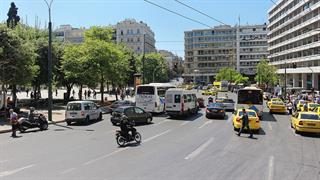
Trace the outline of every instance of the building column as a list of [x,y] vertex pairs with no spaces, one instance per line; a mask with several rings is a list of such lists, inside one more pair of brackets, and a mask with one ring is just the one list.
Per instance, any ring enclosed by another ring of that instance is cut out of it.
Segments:
[[308,74],[304,73],[302,75],[302,87],[303,89],[307,89],[307,75]]
[[298,74],[293,74],[293,87],[299,87],[299,78]]
[[318,84],[318,79],[319,81],[318,76],[318,74],[314,73],[312,75],[312,87],[316,90],[317,90],[319,89]]

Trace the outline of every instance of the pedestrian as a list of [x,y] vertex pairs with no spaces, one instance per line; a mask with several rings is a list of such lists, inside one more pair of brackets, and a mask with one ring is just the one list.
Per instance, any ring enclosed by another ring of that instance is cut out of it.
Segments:
[[97,94],[95,90],[93,90],[93,98],[96,99],[96,96]]
[[33,90],[30,94],[30,98],[33,99],[34,97]]
[[11,137],[16,138],[14,137],[18,137],[16,135],[16,131],[18,128],[18,117],[17,113],[14,112],[13,109],[11,109],[9,110],[10,116],[10,123],[12,127],[12,133]]
[[292,115],[292,111],[293,105],[291,101],[289,99],[288,105],[287,103],[287,108],[289,112],[289,115]]
[[91,98],[91,90],[89,88],[88,93],[88,98]]
[[58,88],[57,87],[55,92],[56,94],[56,98],[58,95]]
[[244,128],[248,128],[246,129],[248,130],[250,134],[249,138],[253,138],[253,134],[249,126],[249,118],[247,113],[245,109],[243,109],[242,112],[243,114],[241,118],[242,120],[242,125],[239,131],[238,136],[240,136],[243,131]]
[[26,95],[28,98],[29,89],[26,89]]
[[87,90],[85,90],[84,93],[85,99],[87,99]]
[[80,90],[78,92],[78,98],[79,100],[82,99],[82,94]]

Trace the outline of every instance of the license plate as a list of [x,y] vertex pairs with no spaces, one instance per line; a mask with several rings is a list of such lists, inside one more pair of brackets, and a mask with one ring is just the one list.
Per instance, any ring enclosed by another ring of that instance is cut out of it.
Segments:
[[218,110],[212,110],[212,112],[218,112]]
[[75,112],[71,112],[70,115],[76,115],[78,113]]
[[143,104],[143,106],[147,106],[147,104]]
[[315,124],[311,123],[307,123],[308,126],[315,126]]

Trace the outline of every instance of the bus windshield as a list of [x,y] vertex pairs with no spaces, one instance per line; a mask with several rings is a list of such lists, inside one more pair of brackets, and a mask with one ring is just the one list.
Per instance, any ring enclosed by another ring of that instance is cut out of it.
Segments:
[[151,86],[139,86],[137,89],[137,93],[138,95],[142,94],[149,95],[154,95],[155,93],[155,87]]
[[263,103],[263,98],[262,91],[260,90],[239,90],[238,93],[238,104],[255,104],[262,105]]

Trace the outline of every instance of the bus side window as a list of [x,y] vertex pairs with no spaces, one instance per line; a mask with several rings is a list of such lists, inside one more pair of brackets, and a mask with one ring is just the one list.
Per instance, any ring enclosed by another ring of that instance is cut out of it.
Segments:
[[187,95],[183,95],[184,103],[187,103],[188,102],[187,97]]

